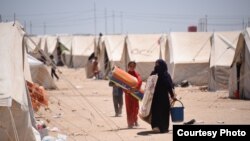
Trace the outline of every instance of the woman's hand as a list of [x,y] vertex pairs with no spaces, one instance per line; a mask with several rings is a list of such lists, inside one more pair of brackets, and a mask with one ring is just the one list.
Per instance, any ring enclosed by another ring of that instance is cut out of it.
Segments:
[[175,94],[171,97],[173,101],[177,101],[179,99],[176,98],[176,94]]
[[177,101],[178,99],[175,97],[172,98],[173,101]]
[[133,93],[138,89],[134,88],[131,88],[128,90],[132,93]]

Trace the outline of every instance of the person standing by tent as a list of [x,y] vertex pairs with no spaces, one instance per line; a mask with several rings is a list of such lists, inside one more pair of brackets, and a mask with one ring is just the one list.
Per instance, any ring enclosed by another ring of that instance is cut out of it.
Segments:
[[160,59],[158,59],[155,64],[154,70],[151,73],[151,75],[158,75],[158,80],[157,80],[154,92],[153,97],[151,108],[152,117],[151,118],[151,126],[154,132],[156,132],[165,133],[169,131],[170,103],[169,95],[170,95],[173,101],[177,100],[174,93],[174,87],[171,76],[169,75],[167,65],[164,60]]
[[109,82],[109,86],[112,86],[113,88],[112,92],[113,96],[113,102],[115,111],[115,115],[116,117],[121,116],[122,112],[123,102],[123,89],[119,87],[114,83],[111,81]]
[[[125,90],[125,100],[127,116],[127,120],[128,128],[133,128],[133,126],[138,126],[138,117],[137,117],[139,110],[139,101],[134,97],[130,94],[129,95],[129,91]],[[138,90],[139,90],[142,84],[142,80],[141,77],[138,72],[135,71],[136,66],[136,62],[134,61],[130,61],[128,64],[128,73],[137,78],[138,82],[137,86],[134,88],[130,90],[132,91],[137,89]]]
[[93,60],[92,64],[93,62],[92,66],[93,64],[92,69],[93,75],[95,79],[99,79],[99,73],[98,62],[98,58],[95,56],[93,59]]
[[58,81],[59,79],[59,78],[57,74],[56,73],[56,65],[54,60],[54,56],[52,55],[50,55],[51,63],[51,77],[54,78],[54,75],[57,79]]

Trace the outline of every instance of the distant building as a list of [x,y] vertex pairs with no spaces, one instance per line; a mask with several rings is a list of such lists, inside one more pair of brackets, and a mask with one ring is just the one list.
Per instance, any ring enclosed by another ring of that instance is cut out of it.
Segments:
[[188,32],[197,32],[197,26],[188,26]]

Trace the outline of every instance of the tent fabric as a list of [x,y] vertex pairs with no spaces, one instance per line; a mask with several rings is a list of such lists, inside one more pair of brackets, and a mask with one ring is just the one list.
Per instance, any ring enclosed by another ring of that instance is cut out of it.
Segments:
[[44,48],[43,50],[46,55],[46,56],[50,57],[48,56],[53,55],[54,57],[55,62],[58,62],[58,56],[57,52],[58,42],[58,37],[56,36],[51,36],[47,35],[43,37],[45,41]]
[[[250,28],[247,28],[240,36],[237,45],[235,53],[233,62],[232,62],[230,75],[229,97],[234,98],[246,99],[250,99],[250,90],[249,86],[250,80],[250,37]],[[237,93],[239,94],[237,97]]]
[[95,44],[95,37],[93,36],[74,36],[72,42],[72,59],[73,67],[76,68],[84,67],[86,66],[88,61],[88,57],[94,52]]
[[129,35],[128,35],[125,42],[126,42],[126,44],[128,55],[128,61],[135,61],[137,64],[136,69],[139,73],[144,81],[145,80],[146,80],[150,74],[154,67],[155,63],[156,60],[160,58],[161,49],[161,45],[164,45],[160,42],[164,40],[161,40],[163,35],[159,34],[137,34],[131,35],[133,34]]
[[42,50],[43,54],[46,54],[47,56],[48,52],[46,40],[46,36],[25,36],[24,39],[24,45],[27,49],[28,53],[35,57],[36,58],[40,60],[42,59],[42,55],[41,52]]
[[[34,134],[31,120],[32,116],[30,109],[31,105],[29,105],[29,93],[28,95],[25,79],[28,79],[30,74],[24,71],[28,70],[28,63],[26,58],[26,51],[23,45],[23,37],[25,33],[19,23],[17,22],[0,23],[0,61],[1,65],[0,66],[1,71],[0,76],[0,104],[0,114],[1,112],[0,121],[1,124],[0,129],[0,140],[9,141],[13,140],[28,141],[26,140],[32,141],[36,140]],[[6,100],[11,102],[1,102]]]
[[170,58],[169,53],[168,41],[167,37],[168,39],[167,35],[163,34],[159,40],[158,42],[160,43],[160,49],[161,47],[160,52],[160,58],[166,61],[167,62],[169,62],[169,56]]
[[233,61],[234,54],[235,52],[236,46],[238,42],[240,31],[237,31],[233,32],[216,32],[213,34],[212,41],[212,46],[210,59],[210,63],[209,80],[208,88],[210,91],[223,90],[227,90],[228,88],[229,77],[230,71],[230,67]]
[[47,36],[46,39],[46,44],[45,45],[47,49],[47,53],[50,54],[52,54],[57,55],[53,53],[55,53],[58,42],[58,37],[56,36]]
[[71,67],[73,66],[72,61],[72,42],[73,36],[60,36],[58,37],[59,43],[64,47],[68,49],[66,51],[65,49],[62,53],[62,60],[63,62],[66,66]]
[[38,47],[39,41],[40,43],[41,38],[37,36],[25,36],[24,39],[24,43],[26,48],[28,52],[32,52],[36,50]]
[[209,61],[211,46],[210,40],[212,33],[208,32],[171,32],[168,39],[169,47],[170,58],[168,64],[170,64],[169,67],[169,71],[173,79],[173,82],[177,84],[182,82],[184,80],[188,80],[191,84],[196,85],[204,85],[208,84],[208,79]]
[[117,66],[125,71],[126,65],[125,58],[126,60],[125,51],[125,36],[123,35],[108,35],[101,38],[103,38],[101,44],[102,49],[99,51],[101,51],[99,56],[98,57],[99,61],[100,59],[99,66],[100,70],[104,78],[107,76],[110,71],[111,71],[112,67]]
[[46,46],[46,36],[40,36],[40,42],[38,44],[38,49],[40,49],[46,52],[48,52]]
[[[0,75],[1,84],[3,84],[3,86],[1,86],[2,93],[8,96],[12,96],[17,102],[22,104],[23,100],[23,95],[19,92],[24,90],[23,89],[24,82],[23,81],[24,77],[23,66],[23,49],[21,45],[22,45],[23,35],[24,34],[22,30],[17,27],[13,26],[12,28],[11,23],[3,23],[0,30],[1,32],[0,36],[1,36],[0,40],[1,48],[1,52],[0,50],[1,55],[0,64],[1,62],[0,68],[2,72]],[[13,81],[17,82],[19,83],[13,83]],[[18,74],[16,75],[13,74]]]
[[48,71],[46,66],[41,62],[35,58],[30,55],[28,55],[28,60],[30,68],[31,75],[32,79],[33,82],[39,84],[39,85],[44,87],[46,89],[56,89],[57,87],[49,72]]

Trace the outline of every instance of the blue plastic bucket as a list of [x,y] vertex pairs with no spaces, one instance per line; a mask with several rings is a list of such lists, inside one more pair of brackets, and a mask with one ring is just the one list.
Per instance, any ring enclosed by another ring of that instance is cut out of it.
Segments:
[[176,102],[176,101],[171,104],[170,112],[171,116],[172,122],[180,122],[184,121],[184,108],[183,104],[180,100],[176,100],[180,103],[181,103],[181,107],[174,107],[174,105]]

